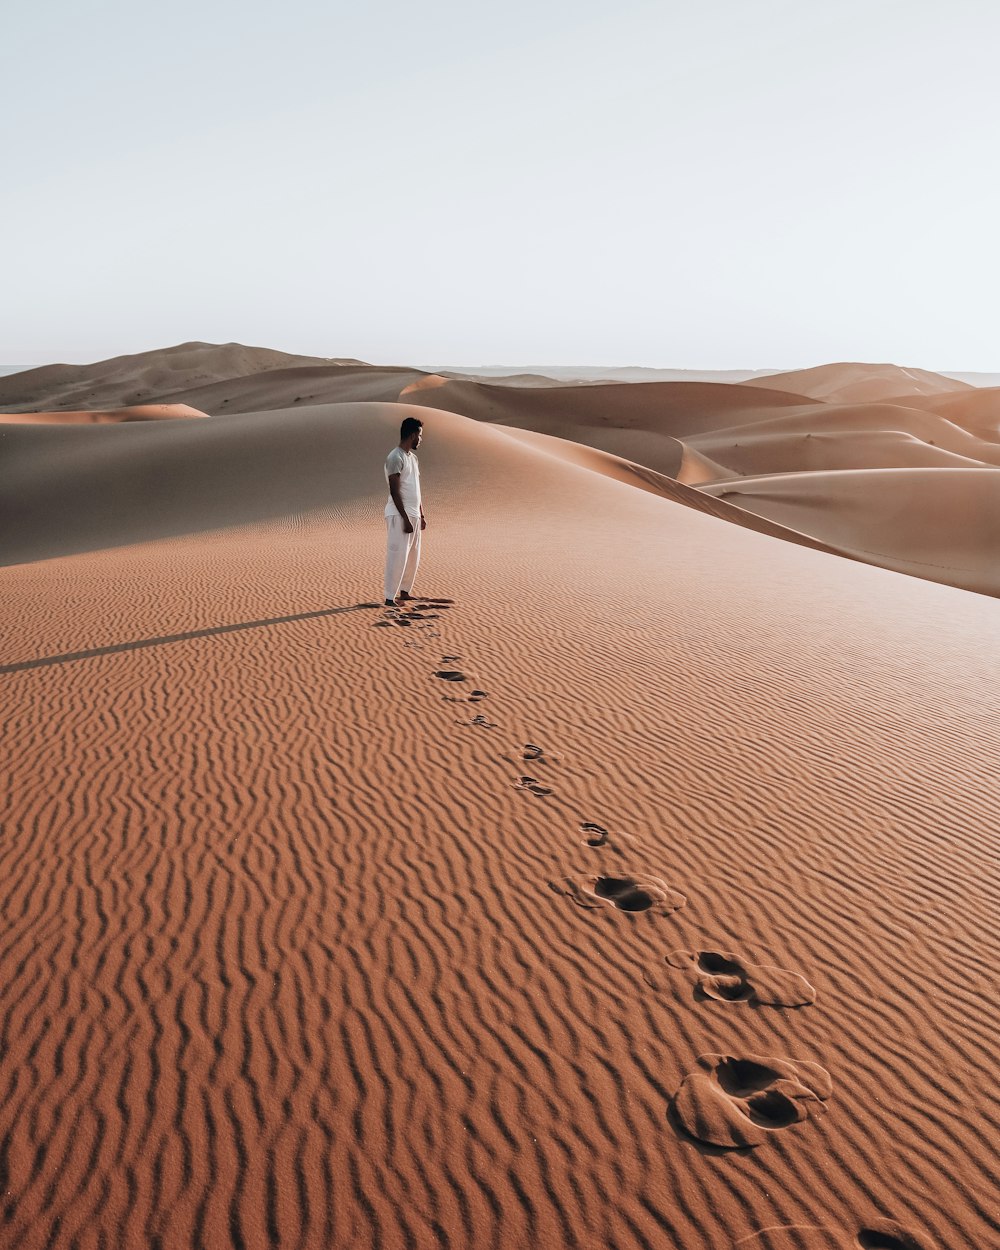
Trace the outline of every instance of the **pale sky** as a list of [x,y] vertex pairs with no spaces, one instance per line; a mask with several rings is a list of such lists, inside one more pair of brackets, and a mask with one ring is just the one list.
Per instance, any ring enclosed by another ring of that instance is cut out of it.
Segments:
[[699,368],[793,368],[848,358],[952,370],[1000,371],[1000,84],[1000,2],[986,0],[508,0],[502,5],[471,0],[170,0],[6,0],[0,13],[4,73],[0,77],[0,365],[92,360],[194,340],[235,341],[324,356],[356,356],[379,363],[638,365]]

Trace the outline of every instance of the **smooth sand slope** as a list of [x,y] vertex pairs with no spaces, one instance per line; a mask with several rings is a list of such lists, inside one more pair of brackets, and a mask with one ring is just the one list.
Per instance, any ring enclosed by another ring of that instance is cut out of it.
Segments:
[[[938,1250],[998,1244],[996,1044],[998,1025],[996,638],[997,602],[779,541],[673,503],[489,425],[423,409],[427,552],[418,588],[437,599],[398,616],[365,605],[380,597],[383,461],[406,407],[361,403],[273,417],[304,457],[329,436],[325,511],[300,512],[221,532],[209,486],[264,436],[250,421],[218,420],[217,444],[194,444],[209,421],[15,431],[61,439],[39,455],[37,500],[47,466],[68,476],[78,456],[84,501],[93,464],[83,438],[123,448],[123,480],[169,458],[164,432],[201,455],[185,499],[196,534],[8,567],[0,572],[10,622],[2,641],[5,766],[0,863],[0,1245],[14,1247],[587,1248]],[[127,540],[128,509],[94,528],[105,543]]]
[[990,595],[1000,596],[1000,473],[994,468],[875,469],[804,474],[788,473],[740,479],[703,487],[704,491],[788,527],[815,536],[836,549],[899,571]]
[[978,438],[960,426],[935,413],[893,405],[874,403],[858,405],[811,405],[781,413],[755,425],[716,430],[686,439],[687,449],[728,468],[733,475],[855,469],[923,467],[1000,467],[1000,442]]
[[169,420],[208,417],[206,413],[184,404],[152,404],[102,410],[33,411],[28,413],[0,413],[0,423],[12,424],[93,425],[140,421]]
[[985,388],[980,390],[966,391],[920,397],[908,402],[925,410],[933,412],[979,437],[995,442],[1000,441],[1000,388]]
[[746,379],[745,385],[788,391],[822,400],[845,403],[887,401],[909,396],[933,395],[950,392],[972,390],[970,385],[955,378],[919,369],[905,368],[890,364],[842,362]]

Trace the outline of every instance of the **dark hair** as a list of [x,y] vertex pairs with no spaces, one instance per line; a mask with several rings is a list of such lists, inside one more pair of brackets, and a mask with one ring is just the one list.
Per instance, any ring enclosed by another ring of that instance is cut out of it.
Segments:
[[413,434],[422,429],[423,422],[413,417],[407,417],[402,421],[400,429],[400,440],[404,441]]

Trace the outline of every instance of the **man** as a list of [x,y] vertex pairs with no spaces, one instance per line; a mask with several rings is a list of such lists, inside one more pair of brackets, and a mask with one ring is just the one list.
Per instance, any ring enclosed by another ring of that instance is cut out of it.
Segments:
[[389,489],[389,498],[385,510],[387,529],[387,549],[384,586],[385,607],[395,606],[397,597],[404,601],[412,598],[411,593],[420,557],[421,534],[426,524],[421,502],[419,468],[416,451],[422,440],[422,421],[408,416],[402,421],[399,444],[389,454],[385,463],[385,474]]

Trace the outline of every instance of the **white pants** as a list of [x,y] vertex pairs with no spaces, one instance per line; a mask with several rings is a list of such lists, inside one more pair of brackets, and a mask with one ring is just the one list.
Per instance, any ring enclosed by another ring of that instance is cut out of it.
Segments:
[[387,549],[385,569],[384,596],[386,600],[395,599],[400,591],[411,592],[419,563],[421,540],[421,526],[419,517],[409,517],[413,532],[408,534],[404,531],[402,518],[397,514],[387,518]]

